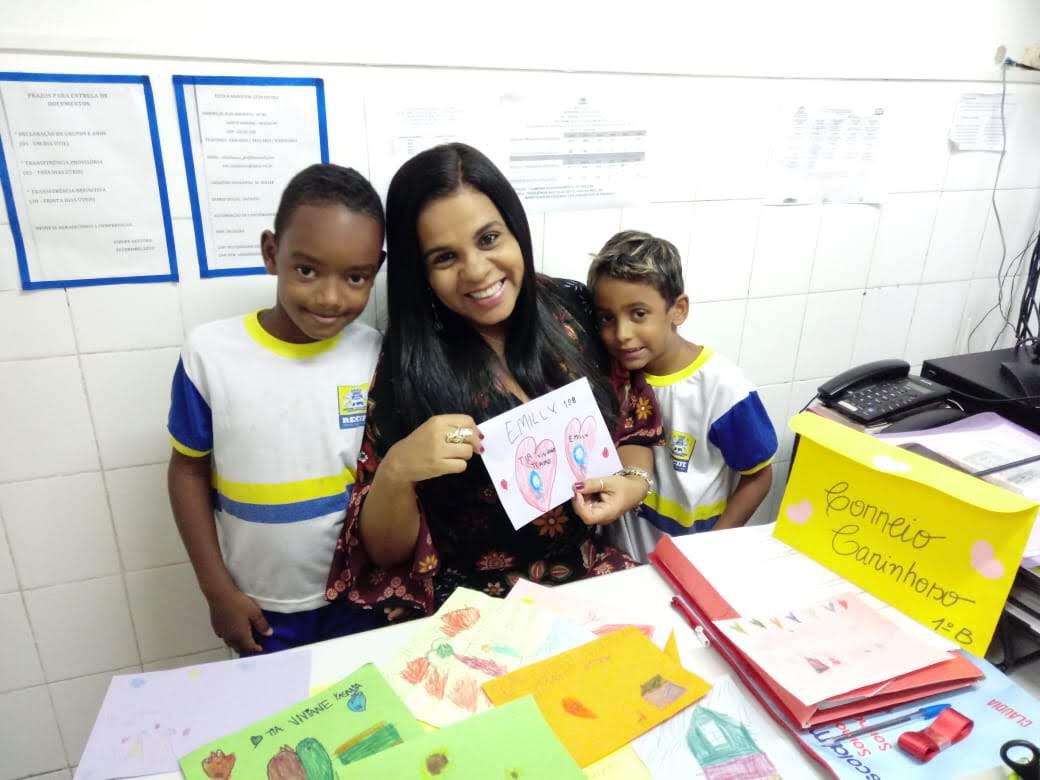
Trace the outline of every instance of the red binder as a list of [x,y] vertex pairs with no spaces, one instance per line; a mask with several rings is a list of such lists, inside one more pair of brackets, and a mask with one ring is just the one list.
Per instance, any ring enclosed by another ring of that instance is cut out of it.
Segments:
[[661,539],[649,557],[651,563],[679,595],[673,603],[695,627],[700,626],[715,648],[761,703],[788,729],[806,729],[966,687],[984,676],[961,652],[951,655],[950,660],[898,677],[880,685],[876,684],[852,691],[846,696],[848,703],[823,708],[818,705],[808,706],[799,701],[758,668],[720,631],[715,628],[713,620],[741,617],[737,613],[679,549],[669,536]]

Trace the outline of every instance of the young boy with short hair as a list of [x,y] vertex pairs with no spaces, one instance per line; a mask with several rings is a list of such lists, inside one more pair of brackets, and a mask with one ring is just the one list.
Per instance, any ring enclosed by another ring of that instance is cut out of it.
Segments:
[[633,517],[624,518],[616,524],[617,541],[643,562],[662,534],[679,535],[744,525],[767,495],[771,484],[771,463],[777,449],[777,437],[756,390],[738,366],[709,348],[686,341],[677,331],[689,314],[689,301],[684,289],[681,257],[672,243],[643,232],[625,230],[611,238],[593,260],[588,274],[605,346],[627,371],[641,370],[656,394],[670,448],[655,447],[655,485]]
[[380,199],[368,181],[353,169],[327,164],[310,166],[293,177],[282,195],[272,230],[261,234],[261,251],[267,272],[277,277],[276,301],[270,309],[198,326],[188,337],[174,376],[168,427],[173,446],[168,475],[169,495],[178,527],[210,609],[213,629],[230,647],[243,654],[275,651],[362,630],[383,622],[375,615],[326,601],[326,581],[352,487],[365,422],[368,386],[380,351],[381,334],[356,320],[365,308],[383,257],[384,214]]

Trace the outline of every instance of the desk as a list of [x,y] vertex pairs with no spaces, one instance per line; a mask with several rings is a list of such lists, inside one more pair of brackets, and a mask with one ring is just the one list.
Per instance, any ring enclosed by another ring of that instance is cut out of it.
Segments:
[[[675,630],[678,639],[696,647],[697,640],[691,628],[669,605],[674,594],[652,567],[645,565],[637,568],[560,586],[567,592],[584,600],[637,607],[646,620]],[[311,646],[312,657],[311,688],[336,682],[367,661],[380,663],[394,656],[419,624],[413,621],[317,644]],[[696,661],[689,670],[707,679],[729,672],[729,668],[711,648],[704,648],[693,651]],[[798,780],[829,777],[805,756],[798,755],[804,766]],[[157,780],[183,780],[180,772],[149,776]],[[760,705],[749,696],[747,706],[763,713]],[[780,735],[781,731],[770,719],[768,727]]]

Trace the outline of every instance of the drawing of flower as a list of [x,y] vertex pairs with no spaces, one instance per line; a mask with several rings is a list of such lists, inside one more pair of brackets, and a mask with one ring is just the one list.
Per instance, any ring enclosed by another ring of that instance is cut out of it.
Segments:
[[430,662],[424,657],[420,657],[412,660],[408,662],[404,670],[400,673],[402,678],[414,685],[419,683],[425,676],[430,667]]
[[452,702],[461,708],[472,712],[476,711],[479,688],[476,681],[470,677],[464,677],[456,682],[449,696]]
[[564,526],[568,519],[562,506],[553,510],[553,511],[534,520],[534,525],[538,527],[540,536],[548,536],[552,538],[564,532]]
[[480,571],[489,571],[506,569],[511,567],[514,561],[514,557],[502,552],[493,551],[485,554],[477,561],[476,568]]
[[425,686],[427,693],[432,697],[439,700],[443,699],[447,680],[447,674],[436,669],[432,668],[429,675],[426,679]]
[[454,610],[448,612],[441,616],[442,625],[441,630],[447,637],[453,637],[477,623],[480,617],[479,609],[471,607]]
[[652,412],[652,404],[646,397],[641,397],[636,401],[635,412],[635,417],[641,421],[648,419]]
[[420,560],[415,566],[419,574],[427,574],[433,571],[438,566],[438,560],[437,556],[433,554],[429,554]]

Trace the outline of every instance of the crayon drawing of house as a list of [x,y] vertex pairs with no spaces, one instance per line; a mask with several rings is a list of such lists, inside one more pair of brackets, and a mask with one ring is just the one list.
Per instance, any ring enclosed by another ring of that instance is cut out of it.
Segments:
[[757,745],[745,725],[727,715],[700,705],[694,709],[687,737],[687,743],[696,760],[701,766],[707,780],[780,780],[780,775],[765,754]]

